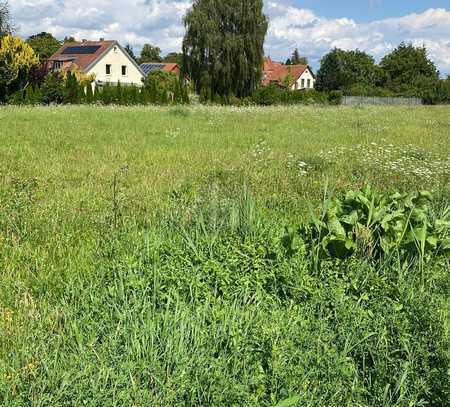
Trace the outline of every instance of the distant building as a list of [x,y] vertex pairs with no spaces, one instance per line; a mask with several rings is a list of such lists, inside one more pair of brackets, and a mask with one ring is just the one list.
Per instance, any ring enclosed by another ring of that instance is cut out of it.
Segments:
[[144,74],[138,65],[120,45],[116,40],[107,41],[101,39],[98,41],[87,41],[66,43],[54,54],[48,60],[48,68],[52,71],[66,70],[65,71],[78,69],[87,75],[95,74],[96,85],[103,85],[108,83],[113,84],[121,83],[127,85],[133,84],[140,86],[144,78]]
[[178,64],[176,63],[153,62],[152,62],[147,62],[149,63],[144,63],[140,65],[141,70],[142,70],[146,77],[147,75],[154,71],[158,71],[159,70],[176,74],[178,77],[180,74],[181,70]]
[[[140,67],[146,77],[152,72],[161,70],[162,71],[172,73],[179,77],[181,73],[181,67],[176,63],[154,62],[147,62],[149,63],[144,63],[140,65]],[[190,80],[188,76],[184,76],[184,84],[189,84]]]
[[308,65],[287,65],[277,62],[272,61],[270,57],[269,58],[265,58],[264,63],[262,85],[265,86],[272,84],[282,87],[286,87],[288,81],[291,90],[312,89],[315,87],[315,77],[311,69]]

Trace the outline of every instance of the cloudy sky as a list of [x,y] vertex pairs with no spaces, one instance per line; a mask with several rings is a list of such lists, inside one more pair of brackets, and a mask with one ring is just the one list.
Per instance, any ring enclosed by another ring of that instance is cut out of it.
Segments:
[[[285,60],[296,46],[302,54],[307,56],[316,68],[321,56],[333,47],[348,49],[358,48],[367,51],[378,59],[402,41],[412,42],[417,45],[425,44],[441,72],[450,74],[450,0],[265,0],[265,11],[271,21],[266,41],[266,53],[274,59]],[[119,40],[123,44],[130,43],[137,52],[145,42],[157,45],[165,52],[179,50],[184,31],[182,17],[191,4],[190,0],[18,0],[9,0],[18,34],[24,37],[43,31],[51,32],[58,38],[71,35],[77,38],[96,39],[102,37]]]

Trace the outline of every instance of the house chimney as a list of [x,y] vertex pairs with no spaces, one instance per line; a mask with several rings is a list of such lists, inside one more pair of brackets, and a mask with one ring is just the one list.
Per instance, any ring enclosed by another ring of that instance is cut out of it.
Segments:
[[105,39],[101,37],[99,40],[101,42],[103,42]]

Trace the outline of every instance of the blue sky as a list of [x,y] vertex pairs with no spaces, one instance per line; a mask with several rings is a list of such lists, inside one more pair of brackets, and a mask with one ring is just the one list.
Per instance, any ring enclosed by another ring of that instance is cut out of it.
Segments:
[[450,9],[450,0],[347,0],[343,1],[323,0],[293,0],[289,2],[299,8],[309,8],[319,15],[330,18],[337,18],[346,17],[354,19],[358,21],[365,22],[382,19],[389,17],[400,17],[412,13],[420,13],[431,8],[445,8]]
[[[298,47],[301,54],[308,57],[313,68],[317,68],[321,57],[334,47],[364,50],[379,60],[403,41],[426,46],[430,56],[443,74],[450,73],[450,0],[264,0],[265,11],[270,21],[264,51],[274,59],[283,61]],[[101,37],[117,40],[124,44],[130,44],[137,53],[145,42],[159,46],[164,52],[179,51],[184,33],[182,18],[193,3],[189,0],[9,0],[13,17],[18,28],[18,34],[24,37],[43,31],[50,32],[58,38],[71,35],[78,39],[97,39]]]

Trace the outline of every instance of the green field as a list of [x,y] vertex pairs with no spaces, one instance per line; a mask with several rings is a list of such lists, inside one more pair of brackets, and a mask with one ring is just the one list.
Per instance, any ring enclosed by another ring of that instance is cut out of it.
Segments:
[[437,212],[450,202],[450,107],[275,107],[271,108],[179,107],[106,108],[78,107],[0,108],[0,406],[274,406],[285,401],[285,406],[449,406],[449,261],[444,255],[405,261],[398,254],[374,261],[360,256],[320,262],[310,251],[286,254],[281,245],[283,230],[307,222],[310,210],[321,207],[325,189],[336,195],[371,184],[377,191],[432,191]]

